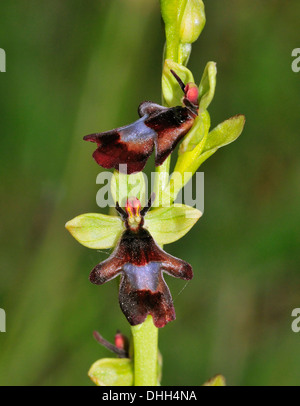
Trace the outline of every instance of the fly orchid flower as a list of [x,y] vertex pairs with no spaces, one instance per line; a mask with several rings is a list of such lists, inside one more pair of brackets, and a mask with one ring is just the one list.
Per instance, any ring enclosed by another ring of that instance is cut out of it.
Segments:
[[193,125],[195,119],[198,115],[198,110],[199,106],[198,101],[198,87],[193,83],[184,84],[178,75],[172,70],[170,71],[176,80],[184,94],[182,100],[183,106],[169,107],[165,107],[152,102],[147,101],[140,104],[138,111],[140,119],[131,124],[110,131],[88,135],[84,137],[84,140],[97,143],[98,147],[93,154],[95,161],[101,166],[108,169],[113,168],[123,172],[125,166],[128,174],[142,171],[155,146],[156,151],[155,162],[155,166],[160,166],[175,148],[182,138],[186,135]]
[[193,277],[192,267],[186,262],[168,254],[158,246],[148,230],[144,226],[144,218],[151,206],[150,202],[142,210],[140,202],[137,198],[129,198],[124,210],[117,204],[116,209],[119,213],[125,225],[125,229],[115,249],[109,258],[96,266],[90,274],[90,281],[95,284],[101,285],[120,275],[119,300],[120,306],[124,314],[131,325],[141,324],[149,314],[153,317],[153,321],[156,327],[162,327],[169,322],[175,319],[175,312],[171,295],[163,276],[163,272],[178,278],[189,280]]

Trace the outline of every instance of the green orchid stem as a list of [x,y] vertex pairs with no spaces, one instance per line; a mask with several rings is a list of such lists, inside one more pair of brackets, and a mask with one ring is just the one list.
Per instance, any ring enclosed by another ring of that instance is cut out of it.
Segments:
[[149,315],[144,323],[131,327],[132,337],[133,335],[134,357],[134,386],[157,386],[158,382],[157,360],[158,358],[158,328],[153,323],[152,317]]
[[169,156],[162,165],[156,168],[156,172],[154,186],[154,192],[156,197],[154,203],[154,207],[160,207],[162,204],[164,191],[167,186],[169,182],[169,173],[170,169],[171,157]]

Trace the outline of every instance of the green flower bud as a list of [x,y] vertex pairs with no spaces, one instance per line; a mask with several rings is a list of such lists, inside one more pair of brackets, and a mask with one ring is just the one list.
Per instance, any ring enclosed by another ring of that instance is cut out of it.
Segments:
[[204,27],[206,22],[204,5],[202,0],[184,0],[182,6],[180,26],[179,30],[180,40],[181,43],[186,43],[190,44],[196,41],[202,31]]
[[192,48],[192,45],[188,43],[180,43],[179,46],[178,57],[178,61],[181,65],[186,66],[187,66],[191,52]]
[[204,4],[202,0],[160,0],[162,17],[165,23],[166,41],[165,58],[173,60],[183,65],[187,64],[191,51],[191,44],[196,41],[203,29],[206,21],[205,16]]
[[172,69],[180,78],[186,84],[190,82],[194,82],[193,75],[190,70],[180,64],[176,63],[169,59],[166,59],[164,65],[163,69],[162,82],[162,86],[163,96],[166,103],[168,107],[178,106],[182,104],[182,100],[183,94],[182,90],[178,84],[178,83],[171,72]]
[[216,83],[217,68],[215,62],[208,62],[204,71],[199,87],[199,105],[201,109],[206,110],[210,104],[213,99],[215,93]]

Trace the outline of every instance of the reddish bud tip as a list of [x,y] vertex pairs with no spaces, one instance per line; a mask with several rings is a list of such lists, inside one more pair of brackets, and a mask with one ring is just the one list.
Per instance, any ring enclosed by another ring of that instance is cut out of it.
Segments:
[[185,88],[185,96],[192,104],[197,105],[198,105],[198,101],[199,93],[197,86],[193,83],[188,83]]
[[121,349],[125,349],[126,345],[126,341],[124,336],[119,332],[117,332],[114,339],[115,345],[117,348]]

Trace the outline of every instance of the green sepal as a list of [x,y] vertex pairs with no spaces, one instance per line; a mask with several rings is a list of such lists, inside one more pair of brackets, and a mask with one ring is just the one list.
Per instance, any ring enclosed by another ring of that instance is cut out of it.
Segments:
[[178,240],[188,233],[201,216],[202,214],[199,210],[185,205],[176,204],[169,207],[164,207],[151,210],[147,215],[145,219],[145,226],[150,232],[157,244],[162,245],[168,244]]
[[97,361],[92,365],[88,373],[88,375],[93,382],[98,386],[133,386],[134,381],[133,362],[130,358],[105,358]]
[[128,198],[133,196],[139,199],[142,205],[146,204],[145,203],[146,189],[145,175],[143,172],[133,173],[135,174],[128,175],[115,171],[111,180],[111,193],[115,203],[118,202],[120,206],[125,206],[126,202]]
[[115,246],[123,230],[123,224],[120,217],[101,214],[99,213],[86,213],[78,216],[66,223],[65,226],[74,238],[80,243],[88,248],[97,249],[106,249]]

